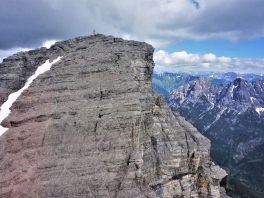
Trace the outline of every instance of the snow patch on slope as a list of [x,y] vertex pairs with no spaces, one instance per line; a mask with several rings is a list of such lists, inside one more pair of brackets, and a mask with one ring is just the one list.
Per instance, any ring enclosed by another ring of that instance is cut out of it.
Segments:
[[255,102],[253,101],[257,99],[253,97],[252,97],[250,97],[252,103]]
[[[33,81],[35,79],[41,74],[49,70],[50,70],[51,66],[62,58],[63,57],[59,57],[50,63],[48,59],[45,63],[38,67],[38,68],[35,73],[35,74],[28,78],[28,79],[24,87],[23,87],[19,90],[9,95],[8,100],[1,106],[0,111],[0,123],[8,116],[10,112],[10,108],[12,105],[14,103],[24,90],[28,88],[29,86]],[[7,132],[8,128],[5,128],[0,125],[0,137],[6,130]]]
[[213,124],[219,120],[221,116],[227,108],[225,107],[223,108],[222,108],[218,114],[216,116],[215,120],[211,123],[205,127],[204,128],[204,132],[208,130]]
[[257,111],[259,115],[261,112],[264,112],[264,108],[256,108],[256,113]]

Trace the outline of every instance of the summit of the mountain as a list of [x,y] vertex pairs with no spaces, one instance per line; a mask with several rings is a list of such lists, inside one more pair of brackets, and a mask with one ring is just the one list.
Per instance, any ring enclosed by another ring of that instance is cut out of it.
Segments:
[[36,78],[24,92],[20,95],[11,108],[11,113],[1,124],[9,128],[0,138],[0,198],[27,197],[53,198],[92,197],[135,197],[139,198],[148,197],[154,198],[189,197],[226,197],[219,183],[227,173],[210,160],[210,141],[199,133],[193,126],[177,113],[173,113],[165,106],[163,97],[155,94],[152,88],[152,75],[154,66],[153,57],[153,47],[143,42],[128,41],[110,36],[96,34],[91,36],[80,37],[64,41],[58,42],[49,49],[44,48],[16,54],[4,60],[0,67],[0,93],[1,103],[7,100],[8,96],[22,87],[39,66],[48,60],[52,61],[58,57],[62,57],[59,61],[53,64],[50,70]]

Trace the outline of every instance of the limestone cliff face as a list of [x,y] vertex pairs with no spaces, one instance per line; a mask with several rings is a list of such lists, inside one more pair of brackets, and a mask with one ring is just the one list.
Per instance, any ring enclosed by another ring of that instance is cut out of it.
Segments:
[[152,59],[154,48],[145,43],[125,40],[103,35],[94,35],[87,37],[82,37],[57,43],[49,49],[43,48],[27,52],[22,52],[8,58],[0,65],[0,92],[1,104],[5,101],[8,95],[23,86],[27,78],[35,71],[37,67],[48,59],[52,60],[60,56],[64,56],[61,60],[52,66],[51,70],[39,76],[12,106],[12,113],[1,124],[10,129],[0,137],[0,198],[25,197],[58,197],[62,198],[69,197],[150,197],[226,197],[219,185],[220,180],[226,175],[224,171],[210,161],[210,142],[179,115],[171,112],[165,105],[162,97],[154,93],[151,86],[151,80],[154,63]]

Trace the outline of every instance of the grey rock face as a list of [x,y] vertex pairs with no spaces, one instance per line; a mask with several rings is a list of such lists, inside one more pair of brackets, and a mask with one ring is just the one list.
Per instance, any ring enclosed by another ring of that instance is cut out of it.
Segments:
[[163,98],[152,91],[151,80],[154,64],[152,58],[154,49],[149,44],[100,35],[87,36],[56,43],[49,49],[41,49],[17,54],[7,59],[0,65],[1,83],[0,97],[2,102],[6,100],[7,95],[23,86],[27,77],[35,71],[36,67],[48,59],[54,59],[58,56],[64,56],[61,60],[52,66],[51,70],[39,76],[13,105],[11,114],[1,123],[10,129],[0,137],[0,197],[62,197],[138,197],[226,197],[219,185],[220,180],[226,175],[224,171],[210,161],[210,142],[178,114],[171,112],[164,104]]

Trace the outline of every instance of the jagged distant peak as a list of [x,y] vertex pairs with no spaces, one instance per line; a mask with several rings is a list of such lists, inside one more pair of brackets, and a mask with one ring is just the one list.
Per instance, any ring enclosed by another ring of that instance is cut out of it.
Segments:
[[261,194],[256,197],[263,197],[264,187],[264,179],[263,175],[253,173],[262,171],[264,156],[263,152],[264,146],[263,136],[264,120],[264,81],[260,79],[252,81],[247,79],[242,75],[237,77],[228,83],[222,84],[210,82],[211,79],[205,81],[202,77],[174,90],[172,94],[166,97],[166,104],[173,110],[180,113],[183,117],[194,125],[198,130],[212,141],[212,147],[211,151],[213,159],[223,167],[230,172],[228,179],[230,183],[238,189],[242,187],[238,183],[242,182],[251,188],[251,192],[255,192]]
[[[237,78],[232,82],[226,85],[216,84],[218,83],[213,83],[205,78],[202,77],[190,82],[186,85],[174,90],[170,96],[168,96],[169,104],[174,103],[173,101],[181,95],[181,100],[183,103],[183,98],[182,93],[187,93],[184,95],[185,99],[184,100],[194,103],[201,100],[201,98],[207,98],[208,101],[215,106],[219,106],[243,112],[248,108],[254,106],[255,108],[259,107],[264,104],[264,85],[262,80],[253,82],[250,82],[241,78]],[[254,98],[254,100],[251,99]]]

